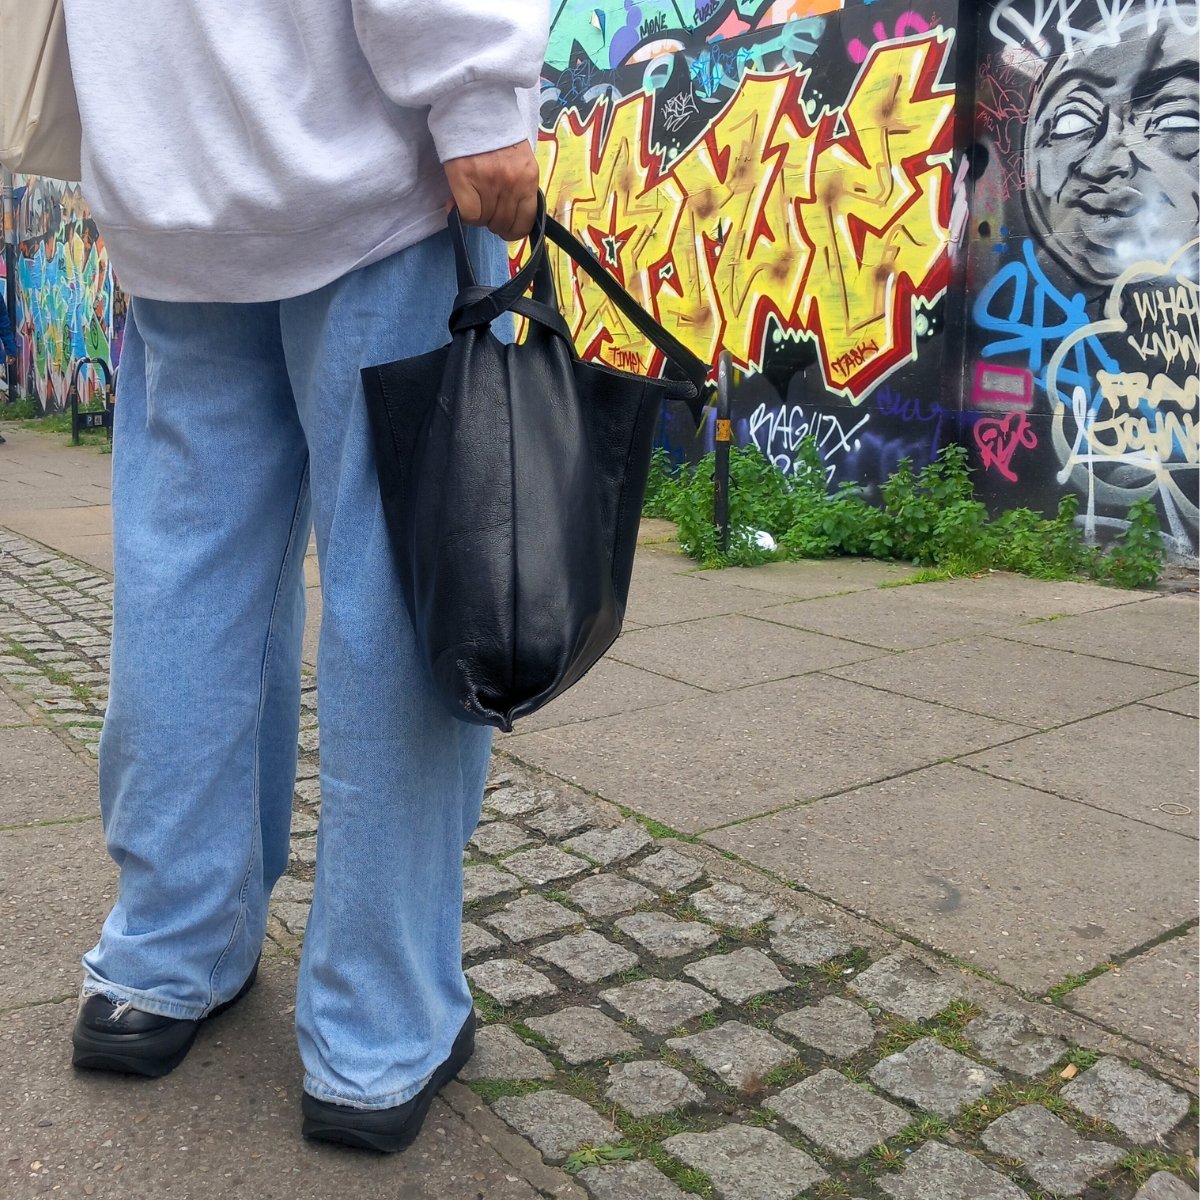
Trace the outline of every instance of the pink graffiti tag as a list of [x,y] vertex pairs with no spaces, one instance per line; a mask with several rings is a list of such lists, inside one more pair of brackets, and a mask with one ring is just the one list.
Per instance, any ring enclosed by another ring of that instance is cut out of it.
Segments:
[[1011,468],[1011,462],[1018,447],[1035,448],[1039,442],[1026,414],[1022,412],[1011,412],[1002,418],[989,418],[976,421],[973,432],[985,470],[995,467],[1006,480],[1017,483],[1019,478]]
[[976,363],[973,388],[970,399],[975,408],[1016,408],[1029,409],[1033,402],[1033,375],[1028,369],[1010,367],[981,361]]
[[[879,42],[891,41],[893,36],[898,40],[911,33],[926,33],[930,27],[929,23],[918,13],[910,11],[899,15],[894,26],[894,35],[889,33],[883,22],[876,22],[873,29],[874,41]],[[849,42],[847,49],[852,62],[860,64],[865,61],[870,49],[860,38],[854,38]]]

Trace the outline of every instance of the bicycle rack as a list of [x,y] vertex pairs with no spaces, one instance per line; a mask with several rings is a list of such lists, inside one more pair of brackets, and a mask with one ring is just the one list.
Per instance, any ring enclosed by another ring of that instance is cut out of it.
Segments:
[[[77,360],[73,370],[68,391],[71,411],[71,427],[73,444],[80,444],[80,430],[105,428],[108,432],[108,438],[111,442],[115,407],[115,375],[107,360],[97,357],[87,357]],[[103,407],[98,409],[80,409],[78,383],[80,372],[88,365],[99,368],[105,379],[105,399]]]

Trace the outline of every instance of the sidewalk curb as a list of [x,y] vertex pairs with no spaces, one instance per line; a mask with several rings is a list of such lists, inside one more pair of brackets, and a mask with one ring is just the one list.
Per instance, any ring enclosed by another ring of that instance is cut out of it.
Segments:
[[440,1094],[441,1099],[462,1119],[526,1181],[541,1194],[553,1200],[588,1200],[588,1195],[562,1170],[545,1164],[540,1153],[532,1144],[492,1113],[484,1101],[465,1085],[456,1081],[446,1086]]
[[[1139,1061],[1195,1097],[1200,1096],[1200,1085],[1194,1069],[1157,1049],[1066,1009],[1029,998],[1016,989],[960,965],[954,958],[892,931],[865,916],[815,892],[783,885],[752,865],[729,857],[702,842],[662,837],[658,844],[678,847],[680,851],[703,862],[714,881],[728,881],[767,896],[791,908],[829,917],[861,944],[874,947],[885,954],[899,949],[942,972],[953,971],[962,978],[965,998],[1001,1004],[1034,1019],[1051,1034],[1100,1053]],[[530,783],[542,790],[553,790],[573,803],[597,807],[611,823],[619,806],[568,781],[530,765],[503,750],[494,757],[528,776]]]

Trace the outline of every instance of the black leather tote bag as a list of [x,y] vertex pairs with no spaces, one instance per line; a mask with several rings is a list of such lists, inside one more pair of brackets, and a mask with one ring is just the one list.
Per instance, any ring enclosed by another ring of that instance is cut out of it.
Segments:
[[[460,289],[450,321],[451,342],[435,352],[363,370],[381,496],[400,581],[425,663],[443,700],[458,718],[507,730],[579,681],[615,641],[622,627],[650,458],[664,398],[686,400],[699,423],[707,366],[650,318],[573,235],[547,215],[541,197],[527,260],[513,278],[498,288],[477,286],[456,212],[451,218]],[[546,245],[549,238],[599,284],[628,321],[664,354],[672,378],[650,379],[579,359],[557,301]],[[503,344],[489,327],[505,311],[528,318],[528,334],[521,344]]]

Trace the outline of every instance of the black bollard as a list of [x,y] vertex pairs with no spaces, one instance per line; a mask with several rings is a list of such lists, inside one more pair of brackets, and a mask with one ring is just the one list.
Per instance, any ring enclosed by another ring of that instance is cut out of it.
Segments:
[[729,522],[730,453],[732,441],[731,401],[733,363],[730,351],[721,352],[718,367],[716,414],[714,487],[714,522],[719,532],[719,547],[722,554],[729,552]]

